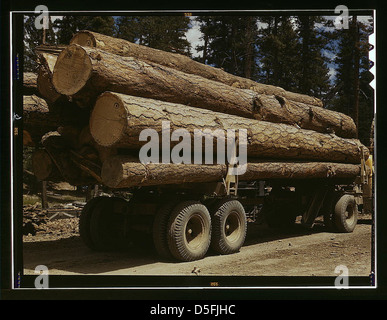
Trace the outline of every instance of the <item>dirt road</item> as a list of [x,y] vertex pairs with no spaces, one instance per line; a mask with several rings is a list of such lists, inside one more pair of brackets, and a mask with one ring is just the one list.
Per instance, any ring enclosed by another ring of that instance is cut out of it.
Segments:
[[[353,233],[348,234],[332,233],[327,231],[323,225],[316,223],[312,230],[307,230],[298,225],[290,231],[282,232],[249,223],[248,234],[245,244],[238,254],[222,256],[209,252],[205,258],[199,261],[189,262],[164,261],[158,257],[149,243],[145,241],[141,245],[133,246],[124,251],[110,252],[93,252],[84,245],[78,234],[77,227],[78,218],[64,219],[56,223],[56,229],[52,227],[50,233],[24,236],[24,274],[34,274],[34,270],[37,265],[46,265],[52,275],[80,274],[95,275],[193,275],[278,276],[335,276],[335,268],[339,265],[346,265],[350,276],[369,276],[371,269],[371,218],[366,216],[360,216],[359,222]],[[192,270],[199,270],[195,274]]]

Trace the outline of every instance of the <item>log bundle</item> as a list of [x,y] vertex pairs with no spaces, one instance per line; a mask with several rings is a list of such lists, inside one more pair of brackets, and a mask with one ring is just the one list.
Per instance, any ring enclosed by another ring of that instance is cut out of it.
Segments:
[[181,71],[150,62],[145,62],[132,57],[122,57],[99,49],[70,45],[60,53],[53,74],[53,84],[59,93],[70,96],[82,107],[93,105],[99,95],[105,91],[109,91],[186,105],[249,118],[279,123],[285,123],[325,133],[334,132],[338,135],[347,138],[352,138],[356,136],[356,129],[353,119],[341,113],[331,111],[314,105],[310,105],[292,100],[287,101],[286,97],[275,95],[264,95],[248,89],[242,89],[196,75],[185,73]]
[[[318,99],[232,75],[220,69],[205,65],[182,55],[166,52],[88,31],[81,31],[74,36],[67,47],[38,47],[40,66],[37,76],[28,75],[32,81],[25,81],[24,111],[24,126],[39,144],[33,163],[35,175],[41,180],[64,180],[74,185],[103,184],[111,188],[124,188],[191,183],[220,182],[225,178],[228,168],[227,163],[201,164],[191,161],[180,163],[150,163],[144,164],[139,161],[139,151],[148,142],[139,138],[144,129],[150,129],[160,137],[158,150],[162,149],[163,124],[168,123],[168,135],[183,128],[188,134],[187,139],[189,147],[193,150],[196,131],[209,132],[213,139],[219,131],[233,130],[238,133],[243,129],[247,134],[247,171],[238,177],[243,180],[356,178],[360,173],[360,164],[363,157],[368,158],[368,149],[356,139],[356,126],[350,116],[323,108],[322,102]],[[183,142],[178,139],[170,139],[170,150]],[[204,149],[205,143],[204,139],[200,142]]]
[[113,54],[125,57],[132,57],[150,63],[154,63],[181,71],[188,74],[193,74],[207,79],[212,80],[226,84],[230,86],[245,89],[249,89],[261,94],[270,95],[277,95],[294,101],[322,107],[323,105],[321,100],[306,95],[293,93],[285,90],[279,87],[268,85],[258,83],[246,78],[235,76],[226,72],[221,69],[212,67],[193,60],[186,56],[180,54],[172,53],[132,43],[123,39],[116,38],[85,30],[79,32],[71,39],[70,44],[77,44],[86,47],[91,47],[100,49]]

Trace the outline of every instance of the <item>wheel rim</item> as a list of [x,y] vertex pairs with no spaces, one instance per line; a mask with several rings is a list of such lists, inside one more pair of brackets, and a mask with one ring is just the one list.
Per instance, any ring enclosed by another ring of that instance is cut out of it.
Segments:
[[195,250],[199,249],[203,245],[205,237],[205,222],[202,216],[198,213],[194,213],[190,218],[187,223],[185,229],[185,235],[184,240],[186,244],[186,246],[190,248],[191,250]]
[[224,229],[225,238],[230,242],[234,242],[238,240],[240,238],[241,232],[241,221],[238,212],[234,211],[230,212],[230,213],[225,220]]

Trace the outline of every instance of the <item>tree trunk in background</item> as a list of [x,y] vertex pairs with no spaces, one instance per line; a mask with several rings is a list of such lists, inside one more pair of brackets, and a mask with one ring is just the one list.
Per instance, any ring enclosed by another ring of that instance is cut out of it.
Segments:
[[354,66],[353,64],[354,72],[353,86],[354,102],[354,107],[353,118],[357,129],[356,134],[356,138],[358,138],[359,111],[359,74],[360,56],[359,29],[357,21],[357,15],[353,16],[353,27],[354,47],[353,45],[354,51]]
[[254,62],[253,48],[254,42],[254,21],[255,23],[254,17],[249,16],[247,19],[246,40],[246,54],[244,68],[244,77],[250,79],[251,79],[252,75],[253,68]]

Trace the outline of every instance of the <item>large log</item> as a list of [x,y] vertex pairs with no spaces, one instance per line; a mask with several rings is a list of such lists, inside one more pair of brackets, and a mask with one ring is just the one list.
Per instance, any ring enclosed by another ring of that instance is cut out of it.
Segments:
[[154,98],[165,101],[187,104],[198,107],[204,107],[202,101],[206,101],[206,107],[221,112],[251,117],[255,99],[257,95],[252,91],[238,89],[194,75],[189,75],[176,70],[161,66],[152,65],[130,57],[122,57],[102,51],[102,50],[71,45],[61,52],[54,69],[53,78],[53,83],[58,92],[70,96],[83,106],[87,106],[101,93],[105,91],[111,91],[143,97]]
[[23,99],[23,129],[28,132],[32,140],[35,144],[39,143],[42,136],[49,131],[53,131],[59,126],[62,121],[60,117],[49,112],[48,106],[45,100],[35,95],[28,96],[24,94]]
[[195,61],[188,57],[180,54],[167,52],[160,50],[136,44],[123,39],[115,38],[94,32],[83,30],[74,35],[69,44],[78,44],[78,45],[98,48],[111,53],[127,57],[132,57],[149,62],[155,63],[182,71],[186,73],[193,74],[212,80],[218,81],[228,85],[245,89],[249,89],[261,94],[273,95],[277,95],[291,100],[321,107],[323,106],[322,101],[316,98],[302,94],[293,93],[276,86],[261,84],[249,79],[235,76],[226,72],[221,69],[212,67],[199,62]]
[[38,94],[37,83],[37,74],[33,72],[24,72],[23,75],[23,95],[34,95]]
[[260,95],[257,100],[255,107],[254,114],[254,119],[278,123],[283,123],[293,125],[305,129],[312,130],[323,133],[334,133],[338,136],[345,138],[356,138],[356,127],[352,118],[342,113],[318,107],[314,107],[305,103],[289,100],[285,98]]
[[[345,139],[333,135],[320,133],[310,130],[299,129],[293,126],[249,119],[197,108],[155,100],[109,92],[105,92],[98,99],[91,115],[89,124],[91,133],[95,141],[104,147],[127,148],[139,149],[145,143],[138,139],[143,129],[155,129],[161,138],[162,134],[162,122],[167,120],[171,131],[182,128],[188,131],[190,135],[190,144],[194,141],[195,130],[210,130],[215,136],[217,128],[224,131],[245,129],[247,133],[247,157],[313,160],[352,163],[361,163],[361,149],[363,147],[367,156],[369,151],[356,139]],[[177,144],[177,142],[171,142],[171,147]]]
[[[172,184],[215,182],[221,182],[225,177],[227,170],[227,165],[166,164],[142,164],[137,162],[133,162],[133,158],[124,156],[114,156],[104,162],[101,175],[103,183],[107,186],[113,188],[127,188],[139,186],[165,185]],[[360,165],[324,162],[295,162],[264,161],[260,162],[248,163],[247,170],[243,175],[239,176],[240,181],[247,181],[265,179],[330,179],[334,178],[347,179],[353,179],[360,174]]]
[[42,149],[38,149],[33,153],[32,158],[32,169],[34,174],[38,180],[43,181],[53,181],[58,182],[64,180],[55,164],[46,150]]
[[229,114],[281,123],[296,125],[302,128],[315,130],[323,133],[334,132],[340,136],[351,138],[355,136],[356,130],[353,120],[349,117],[343,114],[314,106],[291,102],[284,98],[259,94],[251,90],[235,88],[222,83],[152,63],[147,63],[131,57],[123,57],[108,53],[102,50],[71,45],[61,52],[56,63],[53,76],[53,84],[58,92],[70,96],[82,106],[90,106],[99,94],[105,91],[111,91],[187,105]]
[[40,65],[38,73],[37,82],[37,86],[40,94],[49,104],[53,104],[63,96],[59,93],[58,93],[52,83],[52,75],[57,58],[59,53],[50,53],[42,51],[44,52],[39,52],[38,57],[39,63]]

